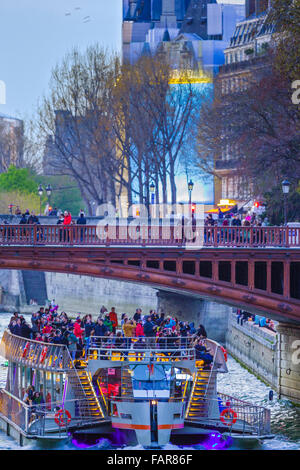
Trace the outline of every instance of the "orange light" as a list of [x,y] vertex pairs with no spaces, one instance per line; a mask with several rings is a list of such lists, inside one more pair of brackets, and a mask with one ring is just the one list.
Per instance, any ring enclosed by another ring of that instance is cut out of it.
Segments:
[[261,204],[257,201],[256,202],[255,200],[254,205],[257,209],[260,205]]

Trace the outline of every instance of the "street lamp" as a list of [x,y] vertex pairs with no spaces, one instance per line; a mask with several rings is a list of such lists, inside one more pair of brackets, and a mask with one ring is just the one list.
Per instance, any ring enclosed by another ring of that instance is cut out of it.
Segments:
[[41,201],[43,194],[43,189],[41,183],[38,188],[38,192],[40,199],[40,214],[38,215],[41,215]]
[[287,196],[289,192],[290,188],[290,183],[288,180],[284,180],[283,182],[282,180],[282,189],[284,196],[284,225],[287,225]]
[[151,204],[154,204],[155,200],[155,184],[152,182],[150,185],[149,190],[150,188],[151,198]]
[[191,204],[192,198],[192,193],[194,185],[193,181],[191,179],[188,183],[189,199],[189,204]]
[[50,205],[50,200],[52,192],[52,188],[50,184],[48,184],[47,188],[46,186],[46,192],[48,197],[48,201]]

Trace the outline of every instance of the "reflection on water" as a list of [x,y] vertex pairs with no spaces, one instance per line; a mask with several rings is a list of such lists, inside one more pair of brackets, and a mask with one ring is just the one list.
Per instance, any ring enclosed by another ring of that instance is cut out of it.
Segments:
[[[238,364],[233,358],[228,357],[228,367],[229,373],[225,374],[219,374],[218,379],[218,390],[222,392],[257,405],[265,406],[271,410],[271,418],[272,432],[275,436],[273,439],[265,440],[261,447],[262,449],[295,450],[300,450],[300,407],[296,407],[286,400],[278,400],[276,392],[274,396],[273,402],[268,399],[270,388]],[[0,431],[0,450],[9,449],[20,449],[14,440]],[[58,446],[57,449],[78,449],[87,448],[82,443],[76,442],[74,439],[68,443]],[[99,439],[92,448],[100,450],[113,448],[110,442],[106,439]],[[4,365],[4,359],[0,357],[0,387],[5,385],[7,369]],[[0,334],[1,336],[10,319],[11,314],[0,314]],[[202,443],[198,445],[188,446],[180,446],[181,449],[205,449],[206,445]],[[34,442],[29,446],[23,447],[23,449],[35,449],[39,448],[38,444]],[[141,446],[128,446],[125,450],[138,450],[142,448]],[[171,451],[180,447],[170,444],[164,448]],[[30,323],[30,316],[24,315]]]

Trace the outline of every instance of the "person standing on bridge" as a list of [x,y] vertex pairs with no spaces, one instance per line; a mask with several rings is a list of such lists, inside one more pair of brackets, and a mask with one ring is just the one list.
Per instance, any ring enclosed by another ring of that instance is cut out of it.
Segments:
[[[86,219],[82,210],[80,213],[79,219],[78,217],[77,221],[77,225],[86,225]],[[80,231],[80,239],[81,243],[83,241],[83,237],[86,229],[81,228]]]
[[66,211],[64,211],[64,219],[63,223],[64,227],[64,241],[68,241],[69,243],[70,237],[70,232],[68,227],[71,225],[72,221],[72,217],[70,212]]

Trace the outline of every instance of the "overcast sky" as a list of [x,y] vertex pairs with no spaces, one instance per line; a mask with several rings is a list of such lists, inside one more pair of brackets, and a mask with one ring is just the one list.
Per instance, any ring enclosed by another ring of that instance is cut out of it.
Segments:
[[[37,100],[47,89],[52,67],[74,46],[79,46],[84,49],[88,46],[97,42],[112,49],[121,51],[121,43],[122,0],[0,0],[0,79],[6,83],[6,104],[0,104],[0,113],[4,113],[18,116],[30,115],[36,104]],[[241,0],[227,0],[226,3],[241,3]]]

